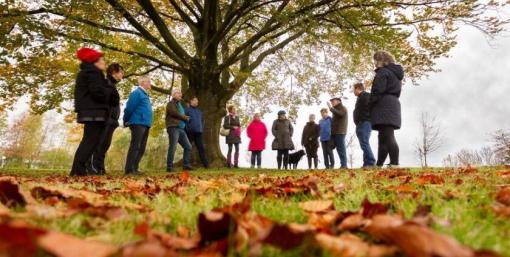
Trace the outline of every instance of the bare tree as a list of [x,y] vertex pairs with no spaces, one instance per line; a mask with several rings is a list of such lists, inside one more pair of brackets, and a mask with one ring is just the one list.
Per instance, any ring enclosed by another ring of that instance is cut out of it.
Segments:
[[459,166],[480,166],[482,163],[482,158],[477,151],[470,150],[466,149],[463,149],[456,154],[455,157]]
[[492,136],[492,138],[494,142],[494,149],[496,156],[497,162],[500,164],[509,164],[510,162],[510,130],[499,130],[495,132],[494,132]]
[[443,165],[446,167],[455,167],[459,166],[458,163],[456,156],[451,154],[448,154],[443,160]]
[[421,138],[417,139],[415,145],[415,151],[418,156],[423,167],[428,167],[428,158],[430,154],[436,151],[443,145],[444,141],[441,135],[441,130],[438,124],[435,116],[431,116],[428,112],[422,112],[420,120],[421,132]]
[[349,150],[349,154],[348,155],[350,167],[353,168],[354,154],[355,138],[355,134],[350,134],[352,135],[348,136],[346,144],[346,148],[350,149]]
[[495,152],[493,148],[486,146],[484,147],[482,147],[478,152],[479,155],[481,159],[483,165],[488,166],[494,166],[498,164],[498,161],[497,161]]

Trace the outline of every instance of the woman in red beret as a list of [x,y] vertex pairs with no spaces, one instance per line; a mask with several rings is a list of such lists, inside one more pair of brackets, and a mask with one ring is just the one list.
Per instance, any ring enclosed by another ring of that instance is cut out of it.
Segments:
[[88,175],[86,166],[92,155],[96,146],[98,145],[101,139],[101,134],[105,127],[108,120],[110,104],[111,88],[107,87],[107,81],[104,74],[106,68],[106,64],[103,58],[103,53],[89,48],[80,48],[76,54],[78,59],[81,60],[80,69],[76,79],[74,95],[75,112],[77,112],[77,122],[84,124],[84,131],[83,136],[75,155],[71,171],[71,176],[83,176]]

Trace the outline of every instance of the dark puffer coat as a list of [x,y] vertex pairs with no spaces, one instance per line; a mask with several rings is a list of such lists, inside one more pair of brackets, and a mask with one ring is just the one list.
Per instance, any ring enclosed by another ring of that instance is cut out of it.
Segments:
[[272,133],[275,138],[272,144],[272,150],[294,150],[295,148],[292,140],[293,132],[293,127],[291,123],[288,119],[276,119],[273,124],[272,129]]
[[396,129],[400,129],[401,125],[401,107],[399,99],[401,92],[402,84],[402,80],[404,77],[404,71],[402,66],[395,64],[390,64],[384,67],[376,69],[376,74],[372,86],[370,98],[370,112],[371,122],[373,129],[377,130],[381,125],[392,126]]
[[313,122],[308,122],[305,126],[303,130],[301,144],[306,148],[313,149],[317,149],[319,146],[320,126],[317,123]]
[[233,117],[232,115],[228,114],[228,115],[224,117],[223,126],[223,128],[228,129],[230,130],[230,134],[226,137],[226,144],[239,144],[241,143],[241,139],[240,135],[236,135],[234,127],[241,127],[239,116],[237,116],[237,115]]
[[74,100],[75,110],[78,115],[78,123],[97,122],[105,122],[109,119],[110,101],[110,97],[112,93],[112,89],[108,85],[107,81],[102,71],[95,67],[93,63],[82,63],[80,66],[80,71],[77,76],[74,94]]

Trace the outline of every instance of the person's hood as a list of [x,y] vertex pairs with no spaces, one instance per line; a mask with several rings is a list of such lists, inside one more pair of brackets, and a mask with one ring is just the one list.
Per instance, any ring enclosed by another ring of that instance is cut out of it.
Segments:
[[396,77],[400,80],[402,80],[404,77],[404,70],[402,66],[397,64],[390,64],[384,67],[386,68],[396,75]]

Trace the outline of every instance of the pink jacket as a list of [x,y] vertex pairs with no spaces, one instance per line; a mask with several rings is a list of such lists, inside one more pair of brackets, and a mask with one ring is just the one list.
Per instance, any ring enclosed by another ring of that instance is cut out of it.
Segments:
[[265,149],[265,140],[268,134],[268,132],[265,124],[261,121],[252,121],[247,128],[247,134],[250,139],[250,141],[248,149],[250,151],[261,151]]

